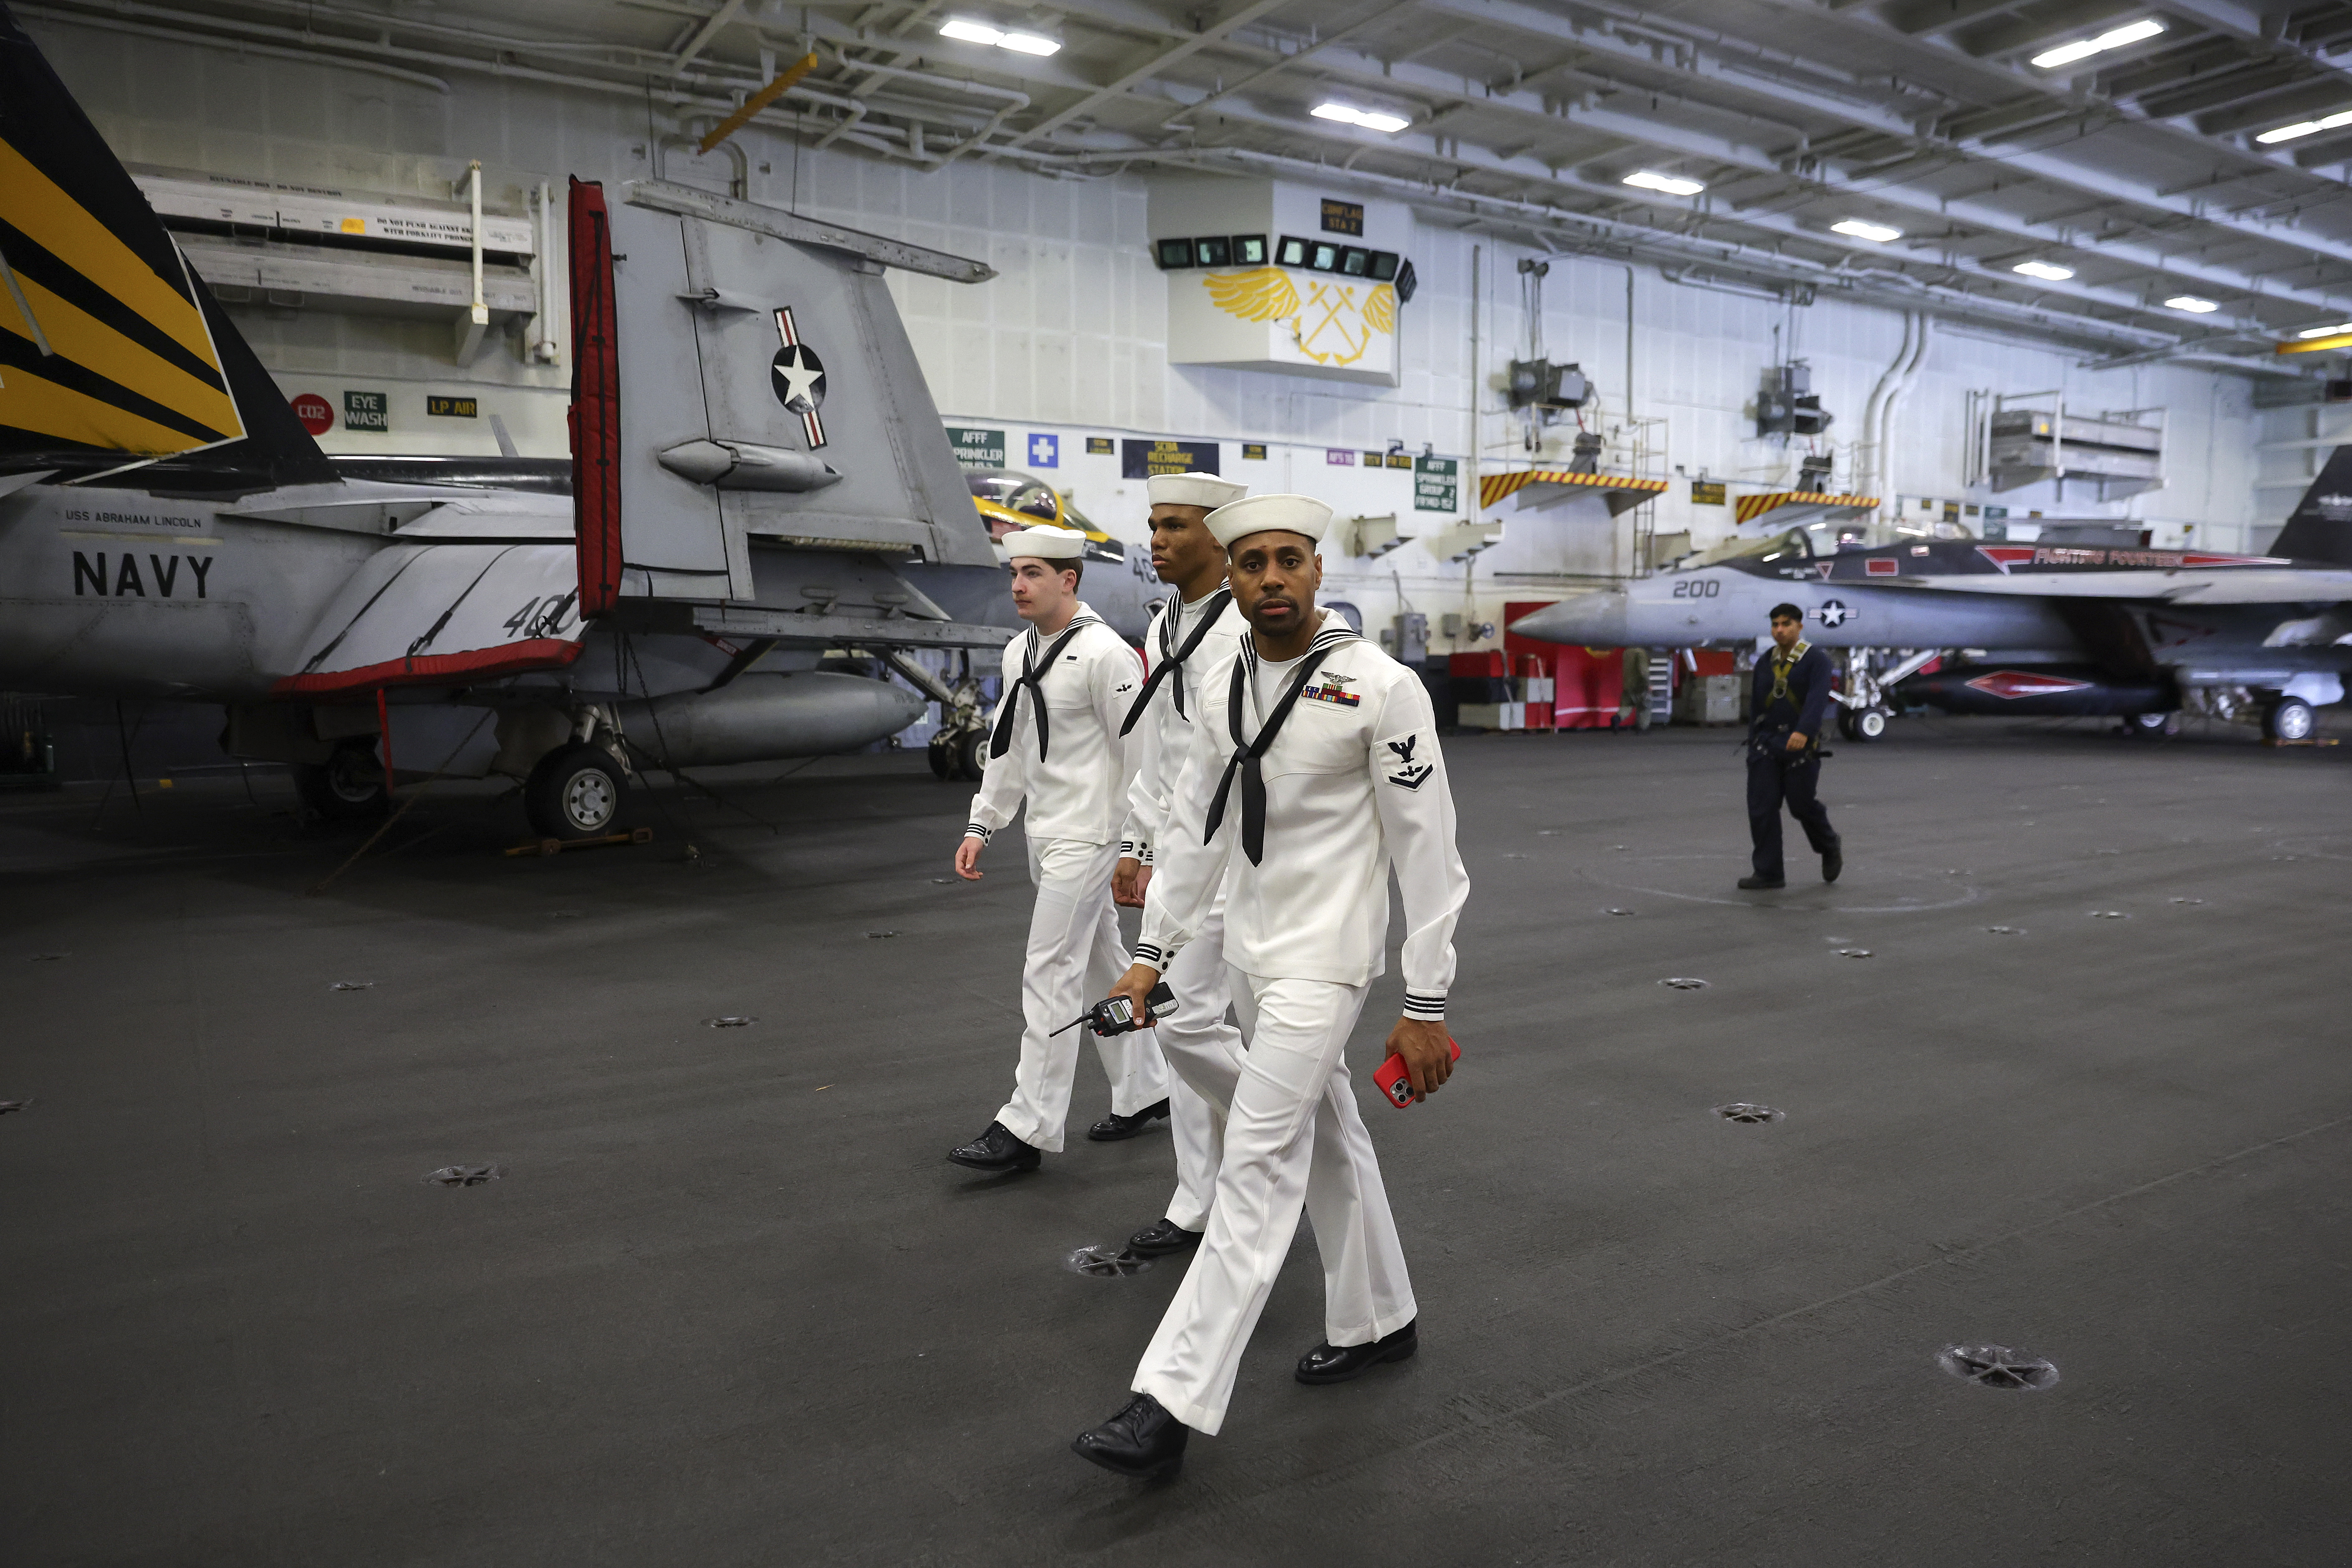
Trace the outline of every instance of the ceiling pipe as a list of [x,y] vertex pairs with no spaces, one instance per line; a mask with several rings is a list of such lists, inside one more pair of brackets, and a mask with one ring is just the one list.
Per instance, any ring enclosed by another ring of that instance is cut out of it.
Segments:
[[1893,463],[1892,434],[1900,405],[1908,395],[1925,362],[1933,335],[1934,319],[1923,313],[1919,316],[1915,342],[1899,375],[1888,389],[1877,413],[1878,426],[1875,435],[1876,458],[1873,466],[1881,498],[1892,491],[1895,484]]
[[1914,350],[1919,318],[1917,311],[1905,311],[1903,318],[1903,340],[1895,356],[1875,384],[1868,398],[1864,417],[1862,441],[1857,445],[1868,454],[1852,479],[1860,493],[1881,494],[1880,475],[1886,466],[1878,419],[1888,392]]

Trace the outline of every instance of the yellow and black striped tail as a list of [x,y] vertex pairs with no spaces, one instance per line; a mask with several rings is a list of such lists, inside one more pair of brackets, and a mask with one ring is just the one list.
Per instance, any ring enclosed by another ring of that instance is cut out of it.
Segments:
[[191,483],[259,485],[332,479],[333,471],[133,183],[15,17],[0,5],[0,473],[51,468],[76,478],[161,460]]

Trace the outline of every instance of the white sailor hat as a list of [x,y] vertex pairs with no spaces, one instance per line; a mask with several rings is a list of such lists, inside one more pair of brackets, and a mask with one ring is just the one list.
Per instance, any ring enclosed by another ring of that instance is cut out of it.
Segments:
[[1313,498],[1296,494],[1266,494],[1248,497],[1220,507],[1209,514],[1205,523],[1214,538],[1228,548],[1240,539],[1262,531],[1277,531],[1294,532],[1319,543],[1333,514],[1331,507]]
[[1082,533],[1055,527],[1032,527],[1010,532],[1000,542],[1008,558],[1076,559],[1082,556],[1087,541]]
[[1207,472],[1152,475],[1146,482],[1150,505],[1170,504],[1215,509],[1245,496],[1248,487]]

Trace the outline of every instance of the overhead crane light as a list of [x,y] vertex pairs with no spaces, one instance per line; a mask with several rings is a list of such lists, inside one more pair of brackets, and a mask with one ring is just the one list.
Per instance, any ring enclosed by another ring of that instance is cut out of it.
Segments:
[[2254,140],[2259,143],[2267,145],[2279,143],[2352,124],[2352,110],[2344,110],[2321,118],[2283,126],[2259,134]]
[[2090,38],[2078,40],[2032,57],[2031,63],[2037,68],[2053,68],[2155,37],[2168,30],[2164,22],[2150,18],[2116,28]]
[[1702,181],[1643,170],[1625,175],[1621,183],[1626,185],[1653,190],[1676,196],[1696,195],[1706,188]]
[[1832,232],[1876,243],[1886,243],[1901,237],[1903,231],[1898,228],[1858,219],[1844,219],[1831,226]]
[[2075,276],[2072,268],[2036,260],[2031,260],[2014,265],[2012,271],[2045,281],[2063,281]]
[[2348,334],[2352,334],[2352,321],[2305,330],[2296,334],[2298,341]]
[[1408,119],[1376,110],[1360,110],[1349,106],[1334,102],[1325,102],[1315,107],[1310,113],[1315,117],[1352,125],[1387,134],[1392,134],[1406,128],[1411,122]]
[[2211,313],[2219,309],[2217,302],[2192,296],[2179,295],[2165,300],[2164,304],[2168,308],[2197,314]]
[[1062,46],[1057,40],[1029,33],[1000,30],[984,23],[962,18],[953,18],[941,25],[939,30],[940,35],[956,40],[992,46],[1035,56],[1049,56],[1057,52]]

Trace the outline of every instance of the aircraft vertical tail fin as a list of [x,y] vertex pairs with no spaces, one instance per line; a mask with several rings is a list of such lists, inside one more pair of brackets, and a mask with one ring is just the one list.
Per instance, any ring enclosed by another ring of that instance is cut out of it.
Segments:
[[625,567],[629,595],[717,603],[755,597],[751,541],[942,565],[995,567],[988,538],[882,273],[890,266],[968,284],[994,276],[985,264],[682,185],[637,180],[610,200],[594,185],[572,184],[575,471],[583,555],[583,610],[614,604]]
[[2273,555],[2352,567],[2352,445],[2336,447],[2269,549]]
[[251,486],[332,479],[333,470],[115,156],[12,14],[0,5],[0,471],[59,470],[78,478],[169,459],[173,481],[201,486]]

